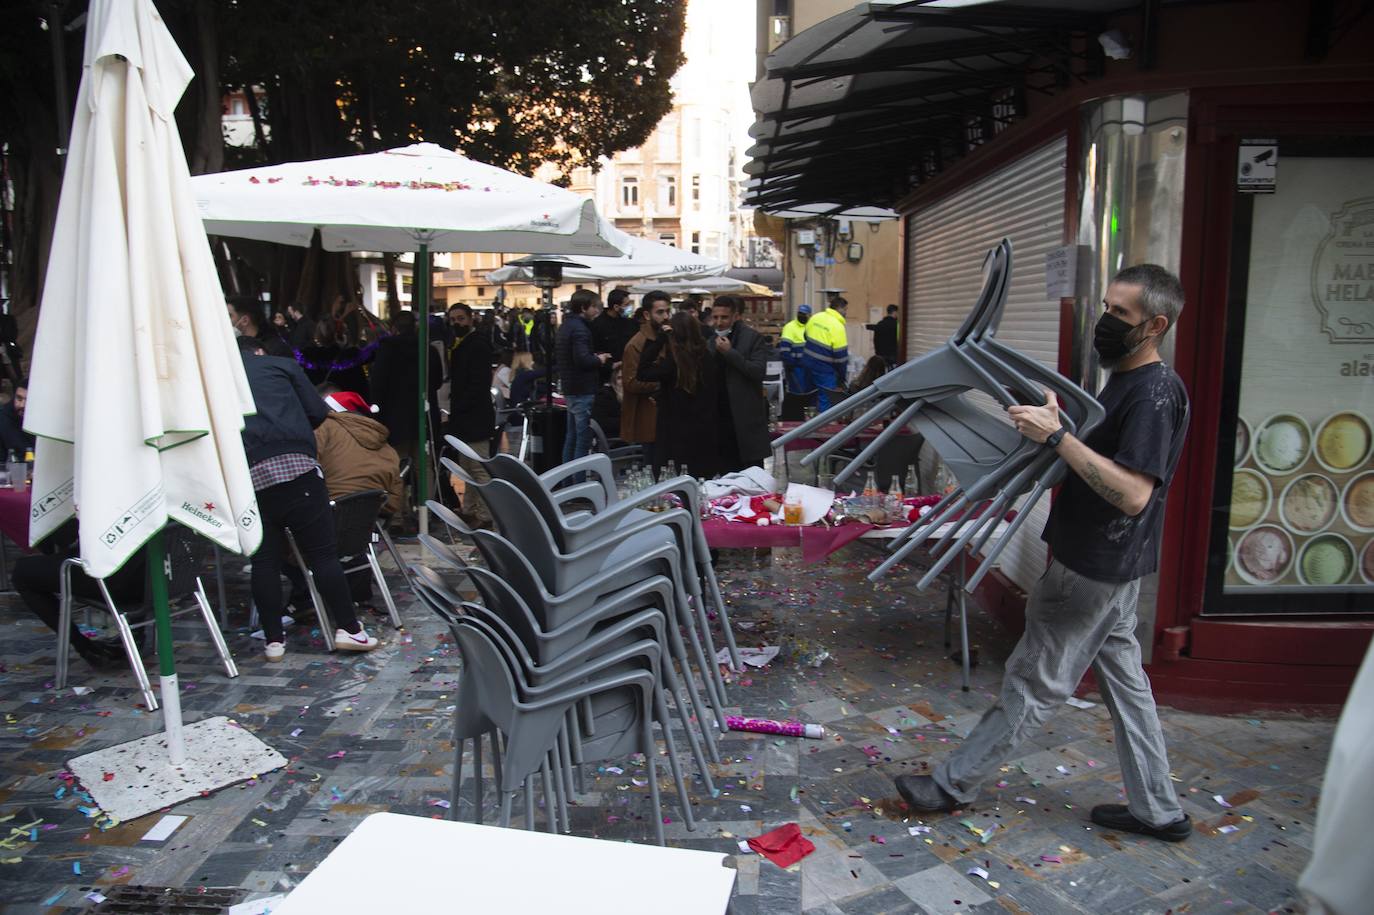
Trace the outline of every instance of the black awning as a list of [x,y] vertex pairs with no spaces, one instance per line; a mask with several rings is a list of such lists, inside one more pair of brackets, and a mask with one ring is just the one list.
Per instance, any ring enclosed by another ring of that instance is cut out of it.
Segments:
[[767,58],[766,76],[754,84],[751,94],[756,115],[745,172],[752,177],[746,203],[773,212],[825,200],[838,207],[887,206],[1025,115],[1028,94],[1052,94],[1100,75],[1102,60],[1097,37],[1108,13],[1134,5],[1127,0],[1028,0],[960,6],[932,6],[940,0],[887,0],[860,4],[792,37]]

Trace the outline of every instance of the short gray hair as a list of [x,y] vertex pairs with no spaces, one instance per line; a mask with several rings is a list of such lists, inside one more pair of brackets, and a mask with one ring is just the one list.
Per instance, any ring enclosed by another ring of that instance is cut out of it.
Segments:
[[1138,286],[1140,290],[1139,300],[1147,320],[1159,315],[1165,316],[1168,322],[1165,333],[1174,326],[1185,303],[1183,288],[1178,277],[1163,267],[1155,264],[1140,264],[1123,269],[1113,277],[1112,282]]

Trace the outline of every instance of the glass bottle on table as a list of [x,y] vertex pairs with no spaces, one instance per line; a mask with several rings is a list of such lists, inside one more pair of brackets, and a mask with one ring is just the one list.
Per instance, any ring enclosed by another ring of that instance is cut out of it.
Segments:
[[872,509],[880,506],[879,495],[879,491],[874,471],[869,471],[866,480],[863,492],[862,493],[863,505],[865,509]]
[[891,479],[885,501],[885,509],[889,520],[894,522],[900,519],[903,513],[903,503],[904,495],[899,476],[894,474]]
[[919,495],[919,483],[915,463],[908,466],[903,488],[904,493],[908,496],[914,496]]

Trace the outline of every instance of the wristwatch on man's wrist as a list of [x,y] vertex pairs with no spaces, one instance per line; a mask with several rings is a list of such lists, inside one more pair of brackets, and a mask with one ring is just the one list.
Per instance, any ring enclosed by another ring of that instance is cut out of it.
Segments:
[[1053,449],[1058,447],[1066,434],[1066,429],[1062,426],[1058,429],[1049,435],[1045,441],[1045,445]]

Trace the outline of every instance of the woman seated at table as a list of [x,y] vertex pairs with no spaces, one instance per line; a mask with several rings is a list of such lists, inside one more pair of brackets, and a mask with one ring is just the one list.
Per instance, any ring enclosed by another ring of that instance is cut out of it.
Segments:
[[[77,527],[74,519],[53,534],[47,543],[59,545],[54,553],[23,556],[16,561],[11,578],[14,588],[30,611],[56,633],[60,620],[60,593],[61,567],[64,560],[78,556]],[[116,605],[127,611],[140,606],[143,600],[146,568],[144,552],[140,550],[120,569],[104,581]],[[119,667],[128,662],[120,639],[98,639],[87,637],[73,621],[70,625],[71,647],[88,663],[97,668]],[[96,581],[77,568],[71,574],[72,593],[83,601],[103,606],[104,601]],[[142,648],[143,629],[134,629],[135,642]]]

